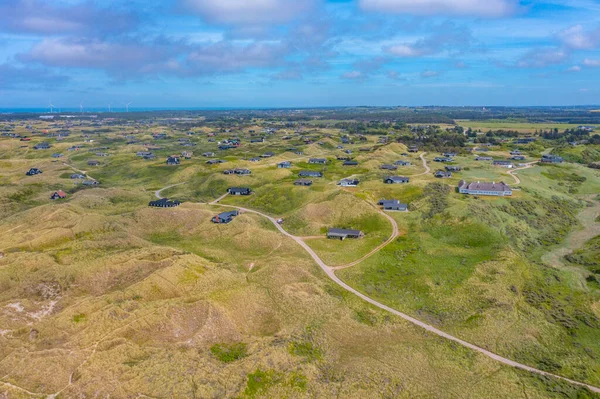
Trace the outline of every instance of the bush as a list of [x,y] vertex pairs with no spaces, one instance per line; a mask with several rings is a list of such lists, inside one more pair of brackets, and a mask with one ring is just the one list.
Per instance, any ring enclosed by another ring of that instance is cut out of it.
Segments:
[[211,347],[210,351],[216,358],[222,362],[227,363],[233,362],[241,359],[247,356],[247,347],[245,343],[230,344],[232,345],[224,344],[216,344]]

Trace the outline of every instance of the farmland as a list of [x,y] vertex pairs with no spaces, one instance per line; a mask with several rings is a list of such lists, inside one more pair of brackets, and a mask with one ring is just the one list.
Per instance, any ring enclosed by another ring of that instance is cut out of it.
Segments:
[[[264,216],[281,220],[281,229],[304,242],[328,266],[342,266],[334,274],[362,294],[463,340],[524,365],[596,387],[600,386],[600,276],[597,265],[600,170],[589,168],[584,160],[600,149],[591,132],[582,143],[539,136],[532,143],[516,144],[514,140],[552,129],[575,129],[577,124],[457,120],[457,125],[365,124],[347,112],[343,128],[336,119],[307,122],[286,119],[285,113],[267,118],[262,113],[233,118],[201,115],[183,120],[153,113],[102,118],[10,119],[0,122],[0,381],[0,391],[12,398],[100,396],[123,397],[444,397],[596,397],[587,387],[515,368],[433,334],[357,297],[328,278],[312,256]],[[459,194],[456,188],[460,180],[509,183],[514,192],[509,198]],[[365,238],[338,240],[325,238],[329,228],[360,229]],[[506,161],[516,149],[524,155],[510,170],[475,158],[479,155]],[[408,212],[383,212],[377,204],[380,199],[396,199],[408,205]],[[211,222],[212,216],[239,206],[243,212],[226,225]],[[174,208],[152,208],[147,205],[158,195],[183,202]],[[301,171],[322,172],[310,186],[294,185]],[[436,179],[432,173],[449,165],[462,168],[447,179]],[[553,164],[537,163],[543,154],[561,154],[567,162]],[[249,196],[224,195],[231,186],[252,188]],[[383,184],[388,175],[409,177],[409,184]],[[520,136],[486,135],[489,130],[516,130]],[[358,187],[340,187],[338,181],[351,177],[360,180]],[[380,167],[401,160],[411,163],[391,172]],[[79,173],[98,184],[85,186],[71,175]],[[448,164],[435,161],[443,152],[455,153]],[[236,168],[251,169],[249,176],[223,173]],[[52,201],[49,196],[61,189],[67,198]],[[166,165],[167,157],[180,157],[180,165]],[[469,127],[483,129],[472,138],[464,131]],[[339,158],[352,158],[359,165],[345,166]],[[40,168],[42,174],[25,176],[29,168]],[[396,238],[386,214],[399,226]],[[309,162],[311,158],[326,158],[324,165]],[[50,143],[50,149],[33,149],[39,143]],[[291,161],[291,168],[277,167],[282,161]],[[237,143],[226,149],[219,149],[228,141]],[[153,153],[147,160],[137,153]]]

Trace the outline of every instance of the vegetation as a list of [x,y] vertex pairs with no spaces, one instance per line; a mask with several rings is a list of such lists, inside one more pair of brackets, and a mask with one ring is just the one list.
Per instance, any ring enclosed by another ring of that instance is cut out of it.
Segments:
[[241,359],[247,356],[247,348],[246,344],[242,343],[236,343],[234,344],[216,344],[211,347],[210,351],[216,358],[222,362],[227,363],[233,362]]
[[[342,266],[372,255],[356,265],[334,272],[346,283],[377,300],[451,334],[519,362],[594,385],[600,385],[600,274],[596,207],[600,185],[600,171],[586,166],[598,157],[595,133],[584,134],[579,125],[598,125],[600,118],[586,109],[367,108],[221,111],[117,115],[48,121],[14,115],[2,115],[0,143],[0,377],[0,391],[14,398],[29,390],[36,397],[150,396],[157,397],[435,397],[586,398],[594,394],[571,384],[504,366],[452,342],[438,339],[386,311],[374,307],[330,281],[301,246],[278,231],[269,220],[245,211],[228,224],[212,224],[211,218],[235,205],[282,218],[285,231],[302,238],[328,265]],[[530,163],[549,153],[562,155],[567,163],[535,166],[515,172],[520,183],[504,169],[474,159],[473,147],[496,159],[506,159],[518,148]],[[504,181],[515,189],[512,198],[462,196],[454,188],[460,180]],[[421,154],[430,165],[441,152],[457,152],[452,165],[463,167],[449,179],[436,179],[422,166]],[[388,212],[399,225],[400,236],[380,251],[372,251],[390,238],[393,228],[376,203],[382,199],[396,199],[409,205],[409,212]],[[324,238],[330,227],[361,229],[364,239],[339,241]],[[148,208],[156,190],[173,185],[161,194],[184,202],[177,208]],[[207,204],[223,195],[228,187],[251,187],[254,193],[246,197],[224,197],[218,206]],[[324,171],[309,187],[294,186],[300,170]],[[166,166],[165,157],[187,151],[194,154],[177,166]],[[387,174],[410,176],[410,184],[388,185],[381,182]],[[101,184],[84,188],[71,174],[83,172]],[[358,187],[339,187],[338,181],[349,176],[360,180]],[[208,166],[204,152],[213,152],[226,163]],[[392,172],[380,168],[399,160],[412,162]],[[223,174],[232,168],[249,168],[253,174],[245,176]],[[66,200],[50,201],[49,196],[59,188],[68,194]],[[240,146],[220,151],[219,141],[239,141]],[[327,157],[327,165],[308,164],[308,157]],[[29,148],[44,140],[53,148],[39,151]],[[356,159],[358,167],[343,166],[341,157]],[[42,168],[43,175],[24,176],[30,167]],[[535,137],[533,144],[517,144],[513,139]],[[147,160],[135,154],[151,150],[156,158]],[[278,169],[276,163],[290,159],[291,169]],[[88,166],[89,159],[101,159],[100,166]],[[20,142],[19,134],[33,138],[31,142]],[[59,160],[50,157],[55,151],[65,155]],[[420,147],[417,153],[407,152],[410,145]]]

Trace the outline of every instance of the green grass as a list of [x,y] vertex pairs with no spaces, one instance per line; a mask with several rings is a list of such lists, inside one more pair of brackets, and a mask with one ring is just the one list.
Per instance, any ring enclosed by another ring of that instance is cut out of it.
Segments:
[[269,388],[278,383],[283,379],[282,375],[274,370],[263,370],[259,368],[252,373],[248,374],[247,379],[246,387],[243,394],[247,397],[253,398],[259,395],[265,394]]
[[237,343],[233,344],[217,344],[213,345],[210,349],[211,354],[217,358],[220,361],[224,363],[230,363],[244,358],[248,356],[247,349],[247,345],[244,343]]

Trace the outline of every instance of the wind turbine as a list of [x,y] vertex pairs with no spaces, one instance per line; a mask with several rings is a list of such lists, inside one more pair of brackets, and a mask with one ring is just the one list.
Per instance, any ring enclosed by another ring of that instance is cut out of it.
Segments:
[[50,109],[50,113],[53,113],[53,110],[55,107],[52,103],[51,99],[49,99],[49,106],[48,108]]
[[124,103],[124,104],[126,108],[126,112],[128,112],[129,104],[130,106],[131,102],[127,103]]
[[111,105],[109,102],[108,107],[108,111],[110,114],[111,110]]
[[83,106],[81,101],[80,104],[80,113],[83,113]]

